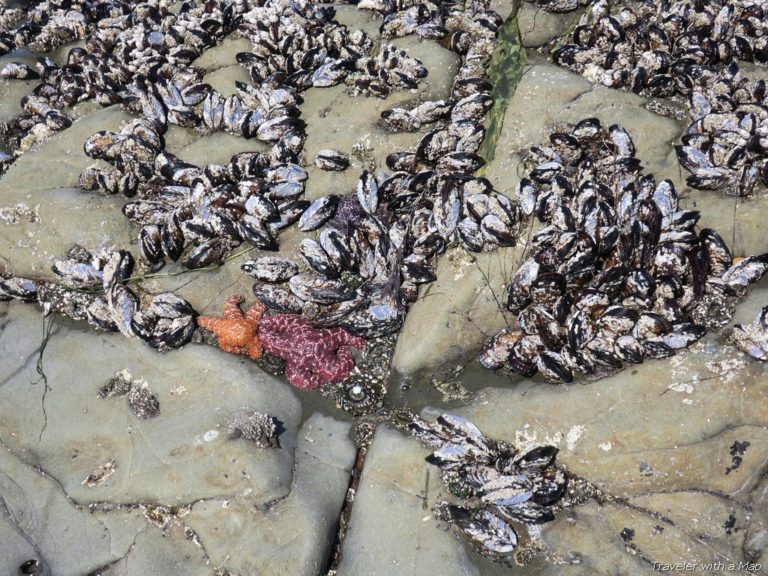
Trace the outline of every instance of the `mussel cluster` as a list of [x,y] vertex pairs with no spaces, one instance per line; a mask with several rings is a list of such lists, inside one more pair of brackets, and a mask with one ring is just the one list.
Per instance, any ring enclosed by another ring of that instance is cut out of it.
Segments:
[[351,31],[334,20],[335,10],[308,2],[293,3],[282,1],[271,1],[255,7],[244,14],[239,33],[253,43],[251,52],[237,54],[238,62],[247,67],[251,77],[256,84],[276,82],[302,91],[311,87],[327,87],[343,83],[349,86],[352,93],[385,98],[394,90],[415,88],[428,73],[421,62],[391,44],[381,43],[374,54],[374,43],[363,31]]
[[[257,298],[276,311],[302,314],[317,327],[340,326],[369,338],[392,333],[401,326],[407,305],[417,298],[419,285],[435,280],[434,258],[456,240],[475,252],[515,244],[521,219],[520,208],[474,173],[484,162],[477,152],[484,135],[482,122],[493,102],[484,64],[493,51],[501,18],[482,0],[461,4],[361,1],[357,8],[379,12],[384,39],[411,34],[444,40],[462,59],[449,98],[385,111],[381,122],[387,129],[414,131],[433,124],[413,151],[393,152],[386,160],[391,173],[378,178],[364,171],[355,194],[328,194],[311,203],[301,199],[307,174],[301,166],[305,123],[299,118],[302,90],[346,83],[352,93],[385,97],[394,90],[415,88],[428,71],[420,62],[389,43],[378,46],[362,31],[350,31],[336,21],[333,7],[279,0],[256,3],[222,0],[184,3],[173,14],[161,0],[142,3],[129,12],[116,7],[83,33],[85,47],[71,49],[63,67],[44,57],[36,64],[42,82],[24,102],[24,113],[12,124],[17,155],[72,121],[60,110],[91,98],[103,105],[119,103],[142,116],[114,132],[101,130],[85,142],[86,155],[107,163],[85,169],[80,180],[82,188],[130,197],[122,210],[139,228],[140,258],[154,271],[168,261],[181,261],[188,269],[220,264],[233,248],[246,241],[262,250],[277,250],[279,231],[295,222],[303,232],[321,231],[301,243],[300,253],[309,270],[302,274],[296,264],[267,257],[242,267],[260,281],[253,287]],[[239,153],[226,165],[191,166],[165,150],[164,134],[169,123],[201,131],[222,130],[271,144],[269,151]],[[194,58],[232,32],[250,40],[251,51],[237,54],[237,61],[248,69],[253,84],[236,82],[236,93],[225,97],[203,82],[203,72],[192,65]],[[323,151],[315,160],[323,169],[345,169],[349,159],[335,151]],[[30,77],[21,64],[9,64],[6,76]],[[77,3],[70,10],[93,9]]]
[[553,446],[538,446],[521,451],[510,443],[487,438],[471,421],[455,415],[443,414],[432,424],[417,418],[408,426],[412,434],[435,451],[426,458],[427,462],[441,468],[443,483],[453,495],[464,500],[462,504],[443,503],[440,507],[442,514],[464,534],[481,553],[499,559],[507,558],[518,547],[518,535],[512,524],[535,525],[554,520],[555,505],[562,499],[568,485],[567,476],[554,464],[558,450]]
[[0,6],[0,57],[19,48],[28,48],[36,52],[47,52],[71,41],[83,39],[88,29],[100,20],[121,16],[130,12],[133,3],[123,0],[45,0],[28,7],[14,7]]
[[[449,101],[423,103],[407,111],[412,119],[408,129],[443,120],[440,126],[428,132],[414,151],[392,153],[386,161],[393,174],[380,182],[370,173],[363,173],[355,194],[324,196],[311,203],[300,199],[307,174],[299,165],[304,140],[303,125],[298,117],[299,90],[346,81],[354,91],[385,96],[392,88],[411,87],[427,72],[418,62],[385,46],[376,59],[366,55],[371,43],[362,33],[351,33],[331,22],[332,12],[314,7],[298,13],[293,5],[274,1],[244,14],[239,29],[254,45],[251,53],[237,56],[247,66],[256,85],[237,85],[240,95],[250,94],[249,109],[236,94],[222,104],[224,123],[231,126],[232,110],[250,110],[235,116],[246,129],[242,134],[274,143],[270,152],[237,154],[227,166],[194,167],[163,151],[162,132],[173,108],[165,96],[141,107],[146,118],[129,124],[117,133],[99,132],[86,143],[86,154],[113,163],[114,170],[90,169],[81,176],[82,186],[138,197],[124,206],[124,213],[141,227],[140,245],[143,258],[153,266],[185,256],[184,264],[192,269],[220,262],[232,247],[245,240],[264,250],[276,250],[278,231],[296,221],[303,232],[324,228],[316,239],[304,239],[299,250],[311,273],[301,275],[296,264],[265,257],[242,268],[262,282],[254,286],[255,295],[270,308],[285,313],[302,313],[317,327],[338,325],[370,338],[393,332],[401,326],[406,305],[417,297],[418,285],[435,279],[430,259],[458,237],[472,250],[486,250],[515,243],[520,219],[519,209],[485,180],[471,175],[484,162],[476,153],[483,136],[482,119],[493,103],[482,63],[491,52],[500,18],[480,5],[444,11],[440,23],[460,47],[463,62]],[[210,90],[202,101],[202,124],[210,128],[214,95]],[[332,168],[345,168],[345,158],[328,150],[319,161]],[[394,118],[403,111],[385,111],[383,123],[398,130]],[[290,50],[276,42],[278,38],[291,38]],[[205,90],[189,84],[197,100]],[[280,22],[265,28],[264,21]],[[184,100],[184,87],[177,99]]]
[[[72,123],[63,110],[77,103],[92,99],[105,106],[121,102],[149,118],[169,115],[171,120],[185,126],[195,125],[195,116],[188,106],[199,103],[206,94],[205,86],[197,82],[203,73],[190,66],[191,62],[231,31],[242,8],[241,3],[229,2],[183,3],[177,13],[170,12],[163,0],[154,0],[137,4],[129,2],[65,2],[67,11],[64,17],[52,11],[51,24],[55,30],[65,30],[65,24],[58,25],[60,19],[80,19],[89,24],[78,31],[78,38],[85,38],[84,47],[70,48],[65,65],[60,66],[48,57],[40,57],[34,70],[18,62],[8,63],[0,73],[3,77],[26,78],[40,77],[41,82],[22,102],[24,112],[5,128],[12,136],[17,156]],[[35,51],[43,51],[46,47],[33,43],[23,45]],[[42,5],[43,13],[48,14],[48,9]],[[29,21],[19,27],[22,31]]]
[[[310,272],[302,275],[294,262],[268,257],[243,264],[244,271],[262,282],[254,286],[255,295],[267,306],[282,312],[301,313],[317,327],[340,325],[351,332],[370,338],[392,333],[400,327],[407,305],[418,297],[418,286],[436,279],[431,259],[445,250],[452,241],[461,240],[470,250],[481,251],[514,244],[519,233],[520,209],[507,198],[495,192],[487,180],[472,175],[484,162],[476,153],[483,138],[482,119],[493,103],[490,93],[491,88],[481,64],[490,53],[500,21],[497,15],[478,4],[461,12],[454,6],[430,17],[433,33],[441,26],[463,59],[449,100],[431,101],[384,111],[381,124],[393,131],[412,131],[435,122],[441,123],[424,135],[415,150],[390,153],[386,165],[394,172],[380,181],[367,171],[361,176],[355,194],[325,196],[314,201],[300,216],[297,226],[303,231],[321,230],[317,238],[303,240],[299,251]],[[395,20],[389,17],[403,12],[385,12],[384,30]]]
[[735,325],[730,335],[729,340],[744,352],[756,359],[764,361],[768,360],[768,305],[760,310],[753,321],[749,325],[739,324]]
[[702,189],[722,190],[729,194],[741,196],[749,195],[757,185],[768,186],[768,91],[764,80],[753,82],[741,75],[736,64],[732,63],[689,95],[691,122],[682,138],[682,144],[675,148],[680,164],[692,174],[686,180],[690,186]]
[[[126,12],[115,9],[85,32],[85,48],[73,48],[63,66],[41,57],[37,66],[42,82],[24,102],[24,113],[12,124],[18,154],[71,122],[61,110],[89,98],[103,105],[119,103],[142,116],[116,131],[100,131],[85,141],[85,154],[110,165],[91,166],[80,175],[82,188],[130,197],[122,210],[139,228],[140,258],[154,271],[168,260],[181,261],[188,269],[220,264],[235,246],[247,241],[261,250],[277,250],[279,231],[295,222],[304,233],[321,229],[316,239],[305,238],[299,251],[309,270],[303,274],[295,264],[264,259],[246,264],[242,269],[262,281],[254,286],[256,296],[275,311],[304,314],[316,327],[339,326],[369,338],[394,332],[401,326],[407,305],[416,299],[419,285],[436,279],[432,259],[456,239],[475,252],[515,244],[521,218],[519,208],[482,178],[472,175],[484,162],[476,153],[484,136],[482,120],[493,103],[484,65],[493,50],[501,18],[482,1],[443,5],[364,1],[357,6],[383,15],[382,36],[388,39],[414,33],[426,38],[442,38],[462,59],[449,99],[384,112],[381,124],[393,130],[415,130],[436,122],[413,151],[394,152],[386,160],[391,173],[378,179],[365,171],[354,194],[325,196],[311,203],[301,199],[307,174],[301,166],[305,134],[299,108],[303,89],[346,83],[352,93],[385,97],[396,89],[415,88],[428,71],[419,61],[386,42],[378,46],[362,31],[351,31],[334,20],[334,8],[306,2],[269,1],[261,3],[222,0],[184,3],[173,14],[162,1],[145,2]],[[205,132],[218,129],[271,144],[269,151],[239,153],[226,165],[191,166],[165,150],[164,135],[169,123]],[[248,68],[253,84],[236,83],[236,94],[226,97],[202,82],[203,72],[191,65],[194,58],[232,32],[250,40],[252,51],[237,54],[237,62]],[[336,151],[323,151],[315,160],[324,169],[345,169],[349,160]],[[12,64],[6,75],[22,77],[22,65]]]
[[27,302],[37,302],[42,306],[45,315],[55,312],[76,320],[83,320],[100,330],[120,332],[129,337],[137,336],[160,351],[181,347],[190,340],[195,330],[195,312],[187,301],[170,292],[163,292],[146,299],[144,303],[127,284],[134,269],[134,259],[130,252],[123,250],[101,250],[93,254],[76,244],[69,252],[66,259],[54,262],[52,270],[59,277],[57,281],[41,281],[14,276],[0,277],[0,300],[14,299]]
[[269,155],[257,152],[246,152],[235,155],[227,165],[209,164],[202,168],[185,162],[163,150],[165,125],[155,119],[142,118],[128,123],[117,132],[99,132],[86,141],[86,154],[112,164],[115,168],[108,170],[93,166],[81,174],[80,183],[83,188],[120,192],[133,199],[123,206],[123,214],[140,227],[139,244],[142,259],[154,269],[161,267],[167,259],[177,261],[184,255],[183,263],[187,268],[194,269],[220,263],[232,248],[246,240],[262,250],[275,250],[278,246],[276,236],[279,230],[297,220],[310,203],[296,199],[303,194],[307,174],[299,165],[290,162],[270,163]]
[[525,214],[534,214],[544,226],[532,237],[530,250],[509,285],[507,307],[515,316],[511,326],[488,341],[481,354],[482,365],[495,369],[504,367],[528,377],[539,371],[551,382],[570,382],[579,374],[589,377],[601,377],[621,369],[625,363],[640,363],[646,358],[664,358],[700,339],[708,330],[726,323],[747,287],[768,272],[768,254],[744,259],[735,264],[723,239],[712,229],[695,230],[700,213],[680,208],[677,192],[669,180],[657,182],[652,175],[643,174],[630,135],[619,124],[604,129],[597,119],[585,119],[566,132],[552,133],[550,146],[532,148],[530,159],[534,166],[518,187],[518,199]]
[[[690,131],[698,135],[695,146],[701,153],[692,158],[680,157],[682,165],[693,173],[688,185],[699,188],[716,188],[735,195],[748,195],[758,181],[768,186],[768,174],[765,170],[768,150],[761,142],[759,123],[766,115],[764,82],[752,83],[738,75],[737,61],[768,63],[768,11],[764,2],[757,0],[720,0],[709,2],[693,0],[655,2],[648,0],[627,5],[621,4],[609,12],[608,2],[598,0],[566,39],[566,43],[553,52],[554,61],[581,74],[592,82],[633,91],[648,96],[664,98],[679,94],[689,97],[693,124]],[[733,155],[722,151],[723,140],[742,150]],[[726,119],[723,114],[733,115]]]
[[594,0],[526,0],[527,2],[536,4],[540,8],[546,12],[558,14],[571,12],[583,7],[587,6]]
[[733,60],[767,62],[768,58],[768,13],[760,0],[748,1],[719,0],[708,2],[692,0],[654,2],[646,0],[628,5],[619,4],[611,13],[607,2],[601,0],[595,3],[571,33],[566,44],[558,48],[552,55],[555,61],[582,74],[591,81],[611,87],[623,88],[653,96],[667,97],[679,92],[687,94],[698,84],[702,75],[712,74],[712,66],[729,64]]

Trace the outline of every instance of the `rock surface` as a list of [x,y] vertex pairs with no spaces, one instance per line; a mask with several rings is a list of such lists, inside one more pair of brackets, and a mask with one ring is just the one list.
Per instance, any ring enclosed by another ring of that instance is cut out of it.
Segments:
[[518,17],[518,23],[523,46],[527,48],[537,47],[546,45],[551,39],[559,37],[572,27],[579,19],[582,12],[578,11],[562,14],[556,14],[547,12],[538,7],[535,2],[523,2]]
[[[561,450],[557,458],[569,471],[594,483],[604,494],[604,504],[592,501],[562,513],[540,534],[549,562],[528,567],[514,567],[498,573],[559,574],[652,573],[652,563],[673,564],[677,562],[738,564],[764,561],[766,540],[765,474],[768,469],[768,413],[764,410],[768,387],[768,365],[751,359],[725,343],[723,334],[714,334],[668,361],[650,361],[594,383],[554,386],[517,377],[504,387],[486,387],[468,378],[461,382],[475,394],[468,406],[448,410],[469,418],[488,436],[524,444],[553,444]],[[467,574],[482,563],[474,554],[465,559],[442,552],[434,559],[429,551],[450,547],[451,536],[426,512],[446,493],[438,479],[438,470],[422,462],[428,451],[393,430],[379,429],[371,447],[345,545],[344,565],[353,573],[368,559],[371,569],[390,574],[411,574],[427,563],[439,567],[440,574]],[[741,305],[734,320],[743,322],[753,317],[768,298],[768,282],[763,282]],[[416,506],[407,501],[422,501],[423,517]],[[431,408],[424,413],[429,418],[441,412]],[[395,452],[400,456],[395,463],[386,457]]]
[[[765,239],[755,233],[768,205],[768,197],[738,199],[688,188],[672,148],[684,129],[678,122],[643,109],[648,100],[638,95],[592,85],[582,77],[561,68],[540,61],[540,57],[534,57],[508,107],[493,161],[489,164],[486,175],[500,192],[514,198],[517,184],[524,173],[522,162],[529,147],[535,143],[545,143],[549,134],[561,123],[574,123],[589,117],[598,117],[605,127],[619,122],[630,132],[646,172],[656,175],[657,180],[671,179],[679,191],[684,207],[701,210],[700,226],[716,229],[731,246],[734,256],[746,256],[766,252]],[[412,306],[399,340],[393,367],[403,374],[412,375],[437,366],[448,366],[460,363],[477,351],[486,334],[494,334],[506,324],[497,300],[503,304],[506,298],[505,285],[525,249],[525,234],[518,248],[490,254],[472,255],[460,248],[450,252],[440,260],[437,271],[439,280],[423,291],[418,302]],[[543,91],[549,96],[545,99],[539,97]]]
[[[196,344],[162,356],[134,339],[88,332],[85,327],[56,320],[46,348],[39,308],[0,302],[0,574],[15,574],[23,561],[38,557],[46,575],[99,573],[112,576],[156,574],[323,574],[328,567],[355,456],[349,423],[313,412],[330,406],[264,373],[246,360]],[[652,562],[768,562],[768,414],[768,368],[726,345],[720,332],[673,359],[649,362],[599,382],[559,387],[482,371],[474,364],[452,384],[463,393],[439,407],[469,417],[489,436],[524,442],[547,441],[560,447],[559,461],[606,492],[602,505],[593,501],[561,514],[540,533],[547,554],[523,568],[492,565],[471,552],[431,512],[445,494],[436,469],[423,462],[428,450],[385,424],[378,427],[364,465],[337,574],[559,575],[652,573]],[[686,205],[703,211],[700,226],[717,228],[738,257],[767,250],[762,228],[768,197],[736,199],[687,188],[672,149],[685,125],[645,110],[646,98],[593,85],[531,53],[530,65],[506,113],[496,155],[486,174],[499,191],[513,198],[527,147],[544,142],[556,125],[596,115],[604,124],[621,123],[631,132],[646,170],[676,183]],[[136,229],[120,212],[124,199],[79,191],[78,176],[93,161],[82,153],[83,141],[97,130],[116,129],[132,116],[120,109],[85,104],[75,108],[73,126],[21,157],[0,180],[0,271],[51,277],[50,266],[76,242],[92,248],[110,244],[135,250]],[[484,339],[504,326],[504,286],[526,246],[473,256],[453,247],[438,263],[437,278],[410,311],[397,346],[393,366],[403,375],[439,376],[471,360]],[[385,101],[350,97],[342,87],[308,90],[302,110],[309,134],[304,153],[308,198],[353,190],[363,167],[379,172],[389,151],[415,145],[421,133],[389,135],[377,123],[382,110],[415,100],[446,97],[455,71],[456,58],[434,41],[396,40],[430,68],[430,75],[417,91],[397,93]],[[147,293],[173,289],[202,313],[218,313],[226,296],[240,292],[251,302],[251,280],[240,272],[240,263],[261,253],[245,252],[215,270],[184,273],[173,263],[142,285]],[[235,152],[266,149],[263,144],[225,134],[206,135],[174,127],[167,134],[168,149],[186,161],[226,163]],[[160,401],[160,416],[146,420],[135,418],[122,398],[97,399],[98,388],[123,367],[147,382]],[[279,417],[285,427],[278,450],[260,450],[245,440],[227,438],[228,417],[244,406]],[[234,93],[234,81],[249,79],[233,57],[249,45],[233,37],[197,60],[208,81],[226,94]],[[524,45],[539,46],[570,25],[576,15],[550,15],[526,2],[519,18]],[[428,385],[418,382],[390,392],[390,401],[418,409],[441,400]],[[0,81],[0,122],[20,112],[19,100],[35,83]],[[343,173],[325,173],[313,166],[316,151],[333,147],[351,155],[352,166]],[[351,6],[337,5],[340,20],[375,36],[382,21]],[[735,321],[748,321],[768,300],[768,283],[764,281],[739,308]],[[302,235],[291,229],[280,236],[282,255],[295,259]],[[113,460],[115,472],[90,487],[82,481]],[[495,2],[504,16],[512,3]]]
[[[245,574],[279,561],[290,574],[314,574],[325,561],[345,495],[355,449],[348,435],[350,424],[316,414],[300,426],[302,408],[289,386],[236,358],[207,347],[190,345],[172,355],[160,355],[135,340],[89,333],[63,325],[54,328],[43,354],[41,367],[48,381],[40,380],[36,371],[42,332],[23,328],[41,324],[33,307],[3,305],[3,330],[0,336],[0,414],[0,532],[9,535],[0,549],[0,572],[11,575],[27,556],[42,559],[51,574],[82,574],[114,562],[112,574],[145,574],[184,569],[185,573],[211,573],[207,563],[235,563]],[[97,398],[98,389],[123,367],[147,382],[160,401],[160,416],[142,421],[130,413],[123,397]],[[279,449],[259,449],[246,440],[228,438],[227,425],[232,413],[245,405],[277,417],[284,426]],[[178,508],[164,530],[176,545],[157,538],[160,528],[144,519],[153,504]],[[116,471],[91,487],[82,482],[97,468],[112,459]],[[129,553],[131,568],[121,572],[118,566]],[[186,543],[184,527],[193,529],[197,537]],[[259,555],[248,548],[253,541],[263,541]],[[31,503],[50,503],[41,509]]]
[[383,426],[377,429],[359,485],[338,571],[339,576],[357,574],[384,575],[416,574],[467,575],[478,574],[452,536],[433,517],[431,509],[440,497],[442,486],[438,475],[425,464],[424,458],[429,452],[413,440],[405,437],[391,427]]
[[486,339],[507,326],[503,312],[505,299],[504,286],[513,273],[515,263],[522,253],[521,249],[507,248],[490,253],[474,254],[460,248],[451,249],[438,261],[436,281],[422,289],[419,300],[410,310],[399,338],[393,360],[393,368],[405,376],[427,371],[443,373],[450,372],[456,365],[468,361]]

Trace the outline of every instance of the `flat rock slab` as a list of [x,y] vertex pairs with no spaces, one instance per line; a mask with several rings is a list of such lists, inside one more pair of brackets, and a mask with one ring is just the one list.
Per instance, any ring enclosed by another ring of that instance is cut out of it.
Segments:
[[385,576],[421,574],[462,575],[479,574],[469,561],[462,547],[457,545],[456,539],[433,517],[431,509],[440,498],[444,489],[437,473],[423,461],[428,452],[419,443],[386,426],[380,426],[377,430],[368,454],[356,497],[338,571],[339,576],[365,574]]
[[255,507],[250,499],[241,499],[224,505],[214,502],[206,502],[195,508],[187,522],[211,550],[210,557],[214,565],[228,568],[238,574],[264,573],[309,575],[325,573],[338,527],[338,520],[345,497],[355,456],[355,448],[349,436],[350,424],[314,413],[303,425],[299,432],[295,458],[296,466],[290,494],[282,500]]
[[[246,362],[208,347],[190,345],[170,355],[160,355],[140,342],[119,336],[88,333],[63,325],[54,328],[47,343],[41,365],[47,379],[48,391],[36,371],[43,327],[34,307],[3,304],[3,329],[0,340],[0,454],[0,534],[7,535],[0,550],[0,571],[11,575],[26,558],[39,558],[50,574],[77,575],[110,565],[105,574],[211,573],[211,564],[232,566],[244,573],[260,572],[277,561],[289,574],[314,574],[326,562],[349,481],[355,450],[349,435],[350,424],[316,414],[300,426],[301,408],[289,385],[267,375]],[[145,421],[129,411],[125,398],[97,398],[98,389],[123,367],[147,382],[160,401],[160,415]],[[228,437],[227,427],[231,414],[244,406],[278,417],[284,426],[279,449],[260,449],[247,440]],[[82,481],[108,461],[115,461],[115,472],[93,487]],[[160,526],[151,506],[172,506],[166,525]],[[34,325],[41,326],[41,332],[22,329]]]
[[[7,375],[0,389],[2,397],[0,435],[15,454],[26,448],[33,451],[35,462],[60,481],[67,494],[79,501],[108,500],[119,504],[154,499],[180,503],[247,492],[254,498],[266,502],[288,494],[292,473],[294,440],[302,409],[290,386],[262,372],[248,361],[207,346],[191,346],[162,355],[140,341],[115,334],[99,334],[63,326],[55,327],[44,350],[43,368],[49,387],[43,403],[44,383],[35,369],[44,332],[37,308],[17,305],[9,308],[0,340],[2,355],[2,373]],[[243,406],[277,417],[287,428],[281,450],[259,450],[245,440],[228,440],[226,429],[232,414]],[[144,420],[135,417],[123,397],[98,398],[99,389],[122,369],[128,369],[135,379],[145,380],[160,402],[160,416]],[[118,467],[112,477],[92,489],[80,483],[100,465],[114,459]],[[24,326],[38,326],[40,330],[28,330]]]
[[393,368],[403,375],[412,375],[428,370],[434,373],[448,373],[457,365],[467,361],[481,347],[483,342],[506,326],[504,303],[506,299],[504,287],[514,273],[515,265],[522,254],[522,249],[504,248],[495,252],[476,254],[458,248],[449,250],[439,259],[436,271],[437,280],[424,288],[417,303],[412,306],[399,336],[393,360]]

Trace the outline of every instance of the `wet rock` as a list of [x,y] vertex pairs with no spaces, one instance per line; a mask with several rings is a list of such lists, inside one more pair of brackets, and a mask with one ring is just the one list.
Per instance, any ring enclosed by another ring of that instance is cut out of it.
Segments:
[[477,351],[488,336],[494,334],[507,325],[502,311],[505,300],[504,283],[510,279],[521,253],[518,248],[501,249],[493,253],[471,254],[459,248],[450,250],[437,262],[437,280],[423,289],[419,300],[412,306],[398,340],[393,361],[393,368],[402,374],[411,374],[427,369],[440,372],[449,372],[455,364],[468,359]]
[[[289,574],[316,574],[322,570],[330,553],[355,454],[348,424],[315,414],[299,428],[300,407],[290,386],[262,373],[251,365],[207,347],[190,345],[172,355],[161,355],[135,341],[83,332],[63,325],[53,329],[42,365],[49,386],[45,400],[47,422],[40,403],[45,384],[38,381],[35,369],[41,332],[23,329],[38,323],[35,307],[3,304],[3,331],[0,335],[0,380],[0,534],[7,535],[0,550],[0,572],[13,574],[22,561],[37,556],[49,574],[76,575],[100,569],[102,574],[211,574],[211,566],[228,566],[236,573],[254,573],[279,565]],[[130,417],[123,397],[98,398],[98,388],[114,374],[114,366],[131,366],[134,374],[151,380],[163,406],[163,413],[150,421]],[[255,406],[279,417],[286,430],[280,437],[281,448],[260,450],[250,443],[227,436],[228,419],[243,405]],[[110,458],[117,462],[112,473],[99,482],[81,483]]]
[[267,147],[262,143],[252,140],[246,140],[241,137],[223,132],[216,132],[192,142],[178,150],[177,155],[183,160],[200,166],[209,163],[214,163],[226,165],[235,154],[248,151],[267,151]]
[[210,576],[212,571],[200,547],[186,538],[182,526],[177,526],[171,529],[165,537],[160,537],[157,529],[150,526],[146,527],[136,535],[134,547],[124,556],[98,572],[104,576],[140,576],[148,574],[183,574],[191,576]]
[[[22,107],[20,102],[22,97],[29,93],[39,82],[38,80],[29,80],[25,81],[0,79],[0,122],[7,122],[11,120],[21,113]],[[6,57],[0,60],[0,70],[9,61]]]
[[549,13],[539,8],[535,3],[523,2],[518,15],[518,23],[523,47],[532,48],[542,46],[565,33],[576,23],[581,15],[580,11],[562,14]]
[[227,568],[238,574],[251,574],[264,572],[301,575],[324,573],[337,529],[337,522],[344,500],[355,455],[355,448],[349,437],[350,425],[315,413],[303,425],[299,432],[294,477],[289,497],[254,508],[252,499],[247,495],[236,499],[225,507],[217,502],[200,503],[186,520],[206,545],[213,565]]
[[[109,529],[89,513],[85,506],[76,506],[59,484],[57,477],[41,475],[35,468],[37,464],[28,454],[17,454],[8,450],[6,445],[0,445],[0,535],[3,539],[0,548],[0,573],[11,575],[17,574],[20,565],[30,559],[38,559],[45,574],[73,575],[87,573],[127,552],[131,540],[111,542]],[[137,527],[129,522],[121,529],[129,531]]]
[[[202,498],[216,498],[248,491],[255,502],[266,502],[289,493],[293,463],[292,451],[301,408],[290,387],[249,364],[206,346],[190,346],[163,356],[136,339],[96,334],[61,326],[50,336],[43,364],[49,387],[42,406],[43,382],[33,385],[38,379],[35,366],[43,332],[24,328],[43,324],[34,306],[11,306],[0,341],[2,356],[0,373],[10,375],[0,389],[0,437],[15,454],[27,447],[36,463],[61,482],[62,489],[76,501],[103,500],[121,502],[150,500],[183,503]],[[226,429],[231,415],[243,406],[252,406],[280,418],[287,431],[281,438],[282,450],[258,450],[248,443],[228,440]],[[159,416],[145,420],[134,418],[123,398],[98,398],[98,390],[122,367],[128,367],[135,378],[149,380],[163,410]],[[116,471],[105,483],[92,488],[81,485],[81,480],[106,461],[116,459]]]
[[73,123],[71,127],[54,135],[34,149],[21,156],[8,170],[0,181],[0,196],[5,200],[10,195],[60,188],[78,188],[79,175],[86,167],[93,164],[94,160],[86,156],[83,150],[83,144],[88,137],[100,130],[116,130],[132,116],[116,106],[103,109],[90,102],[73,109],[72,115],[79,119]]
[[391,575],[420,574],[465,575],[478,573],[453,535],[433,517],[431,509],[442,496],[443,487],[437,469],[429,468],[424,459],[429,452],[417,442],[386,426],[381,426],[377,430],[368,454],[356,497],[348,530],[343,547],[338,574],[364,574]]
[[[119,212],[124,200],[117,197],[86,193],[78,188],[64,187],[33,189],[22,187],[29,186],[30,174],[14,176],[28,181],[24,184],[19,183],[19,187],[8,187],[0,191],[3,207],[16,207],[20,204],[32,210],[33,216],[18,219],[16,223],[0,221],[0,253],[10,264],[9,268],[15,275],[51,279],[55,276],[50,269],[54,261],[66,254],[75,241],[94,249],[99,247],[112,245],[127,246],[134,236],[131,223]],[[6,180],[20,164],[38,153],[31,153],[21,158],[0,181],[0,188],[6,187]]]
[[[216,90],[220,92],[222,96],[227,97],[238,92],[236,91],[235,81],[251,84],[252,80],[246,67],[236,64],[221,65],[207,72],[203,79],[203,82],[209,84]],[[222,61],[229,63],[234,62],[235,53],[226,54],[229,57]],[[237,52],[249,51],[249,49],[241,49]]]
[[[724,343],[717,333],[668,361],[649,361],[594,384],[559,387],[541,386],[521,379],[511,388],[488,388],[479,392],[471,406],[459,412],[493,437],[553,443],[561,448],[558,459],[572,472],[591,481],[604,492],[605,504],[601,507],[592,504],[574,509],[570,518],[560,518],[543,530],[551,559],[567,562],[579,559],[580,565],[569,572],[553,566],[548,573],[582,574],[581,570],[635,572],[649,562],[703,562],[751,560],[744,553],[745,541],[760,541],[765,519],[752,520],[748,511],[752,501],[761,498],[761,479],[768,461],[766,424],[768,416],[758,407],[768,385],[765,367]],[[765,284],[745,301],[735,320],[752,315],[768,293]]]
[[[53,136],[38,147],[22,155],[0,179],[0,208],[25,206],[37,213],[33,217],[7,220],[0,224],[0,254],[9,261],[11,269],[15,274],[51,278],[50,267],[54,260],[66,253],[75,240],[92,248],[110,244],[127,245],[133,235],[130,224],[120,211],[123,202],[122,198],[82,192],[78,184],[79,176],[84,168],[95,163],[83,153],[83,141],[99,129],[116,129],[131,116],[117,107],[102,109],[95,107],[97,111],[86,115],[78,120],[68,129]],[[93,109],[87,104],[75,109],[75,115]]]
[[753,562],[759,563],[765,566],[768,559],[768,478],[764,478],[753,493],[752,506],[752,515],[746,531],[744,551],[748,558]]
[[[430,73],[416,90],[395,92],[385,100],[372,97],[349,96],[347,86],[341,85],[329,88],[311,88],[303,93],[302,117],[307,123],[307,138],[303,153],[308,162],[306,167],[309,177],[306,184],[306,198],[311,200],[329,193],[343,194],[354,191],[362,170],[367,169],[375,173],[380,170],[387,170],[385,159],[388,154],[397,150],[415,149],[423,133],[391,133],[378,125],[381,113],[405,102],[439,99],[448,97],[457,66],[457,57],[434,41],[422,41],[406,37],[393,42],[397,47],[406,49],[409,55],[422,61]],[[323,171],[312,162],[317,153],[330,146],[350,156],[351,164],[349,169],[341,173]]]
[[[246,38],[230,36],[223,39],[221,43],[203,52],[191,65],[205,69],[207,72],[211,72],[233,64],[235,55],[240,52],[248,52],[252,48],[251,44]],[[247,72],[244,67],[240,67]]]

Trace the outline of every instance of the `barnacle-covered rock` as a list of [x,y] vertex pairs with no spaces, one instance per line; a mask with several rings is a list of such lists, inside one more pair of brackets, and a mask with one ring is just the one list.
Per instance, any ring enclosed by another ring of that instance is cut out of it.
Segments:
[[148,387],[147,383],[143,381],[135,382],[126,396],[129,407],[135,416],[141,419],[149,419],[158,416],[160,412],[160,405],[156,394],[152,393]]
[[241,437],[255,444],[260,448],[280,448],[279,436],[284,430],[281,422],[274,417],[245,408],[243,408],[232,415],[228,427],[228,432],[231,437],[236,438]]
[[99,390],[98,397],[103,399],[113,397],[125,397],[129,408],[135,416],[141,419],[151,419],[160,413],[159,401],[156,394],[152,393],[146,381],[140,379],[136,381],[128,369],[124,369],[115,374],[113,378]]
[[128,369],[124,369],[115,374],[115,376],[99,390],[98,395],[99,398],[119,397],[127,395],[132,387],[133,379]]

